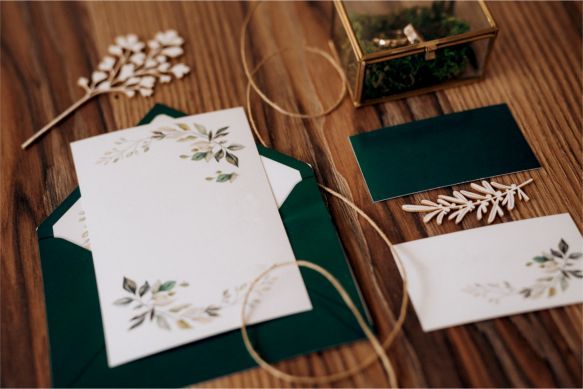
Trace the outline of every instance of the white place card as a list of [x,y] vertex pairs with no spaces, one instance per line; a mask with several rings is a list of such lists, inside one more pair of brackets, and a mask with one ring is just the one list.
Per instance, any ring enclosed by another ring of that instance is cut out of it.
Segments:
[[423,329],[429,331],[451,326],[514,314],[583,302],[583,242],[580,232],[568,213],[488,226],[404,243],[394,246],[402,260],[409,283],[409,294]]
[[[113,367],[158,352],[240,327],[242,297],[250,280],[274,263],[295,260],[278,212],[277,207],[242,107],[191,116],[110,133],[73,143],[72,150],[80,186],[87,227],[90,234],[109,363]],[[298,268],[286,268],[264,279],[252,296],[252,324],[312,309]]]

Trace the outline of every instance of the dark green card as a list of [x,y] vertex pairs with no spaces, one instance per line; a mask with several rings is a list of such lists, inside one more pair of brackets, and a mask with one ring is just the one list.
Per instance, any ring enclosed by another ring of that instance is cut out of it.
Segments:
[[[184,386],[256,366],[244,346],[239,330],[227,332],[113,368],[108,367],[92,256],[90,251],[71,242],[54,236],[53,226],[81,197],[78,188],[37,228],[46,302],[53,387],[167,387]],[[301,273],[312,303],[313,310],[250,326],[250,336],[259,352],[269,361],[276,361],[319,350],[365,337],[352,315],[332,286],[321,276],[310,270],[301,269]],[[341,282],[361,312],[367,317],[365,308],[333,223],[319,191],[312,169],[306,164],[270,149],[258,146],[260,155],[298,170],[302,178],[279,209],[287,234],[296,257],[312,261],[327,269]],[[139,124],[146,124],[160,114],[178,117],[184,114],[158,104]]]
[[371,195],[375,202],[409,194],[461,183],[541,167],[539,162],[522,134],[507,105],[502,104],[437,117],[385,128],[350,137],[350,141]]

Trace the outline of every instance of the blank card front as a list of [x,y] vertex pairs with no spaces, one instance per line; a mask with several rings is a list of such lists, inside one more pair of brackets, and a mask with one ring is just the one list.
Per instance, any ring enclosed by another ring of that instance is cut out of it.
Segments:
[[373,201],[379,201],[436,188],[540,167],[539,163],[506,105],[502,104],[428,119],[381,129],[371,132],[352,136],[350,140]]

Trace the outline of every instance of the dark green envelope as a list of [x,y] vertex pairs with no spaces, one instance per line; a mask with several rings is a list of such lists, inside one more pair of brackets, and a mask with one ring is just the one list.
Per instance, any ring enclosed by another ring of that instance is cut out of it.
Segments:
[[493,106],[445,115],[386,128],[350,137],[350,141],[373,200],[379,201],[418,192],[461,183],[540,167],[540,164],[526,141],[506,104]]
[[[195,383],[256,366],[244,347],[239,329],[183,346],[113,368],[108,368],[98,297],[91,252],[70,242],[53,236],[53,225],[81,196],[78,188],[37,228],[45,292],[53,387],[176,387]],[[309,270],[300,269],[314,308],[310,311],[250,326],[250,336],[259,352],[269,361],[277,361],[363,338],[363,333],[335,290],[319,275]],[[366,311],[330,216],[321,196],[312,169],[306,164],[272,150],[258,146],[260,154],[299,170],[302,177],[279,210],[296,257],[310,260],[324,267],[338,278],[362,313],[366,315]],[[176,117],[185,115],[164,106],[156,105],[139,124],[147,124],[160,113]]]

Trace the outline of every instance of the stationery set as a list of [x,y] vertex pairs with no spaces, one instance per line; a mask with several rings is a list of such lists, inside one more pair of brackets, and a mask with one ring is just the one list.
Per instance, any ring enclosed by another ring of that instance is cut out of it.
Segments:
[[[72,143],[72,148],[80,186],[37,228],[47,306],[53,385],[58,386],[182,386],[255,366],[239,335],[241,299],[252,277],[273,263],[307,257],[336,276],[364,315],[368,315],[310,166],[268,148],[255,145],[243,110],[238,108],[191,116],[157,104],[136,127]],[[583,302],[583,239],[569,214],[562,214],[482,227],[394,245],[408,278],[408,292],[424,331],[428,331],[512,314]],[[540,166],[507,107],[502,105],[420,121],[355,136],[350,139],[374,201],[437,187]],[[337,293],[319,276],[293,267],[264,278],[252,296],[251,335],[267,360],[276,361],[356,340],[364,336]],[[454,204],[494,200],[496,196],[487,197],[488,188],[499,191],[484,180],[474,199],[466,190],[443,197]],[[500,201],[515,204],[528,198],[523,189],[508,187]],[[441,148],[433,164],[423,157],[431,144]],[[506,161],[472,169],[455,162],[462,160],[473,167],[501,157]],[[442,139],[459,139],[454,148]],[[503,129],[486,132],[488,123]]]
[[[37,229],[45,293],[53,386],[62,387],[155,387],[184,386],[257,366],[241,338],[240,330],[244,319],[254,346],[270,363],[368,337],[343,299],[323,277],[292,265],[269,273],[255,284],[251,281],[280,263],[306,259],[329,272],[344,289],[360,314],[373,326],[311,165],[256,143],[243,107],[189,115],[158,104],[133,128],[111,132],[70,144],[79,185]],[[495,224],[393,245],[410,298],[424,332],[482,320],[583,302],[583,239],[569,213]],[[402,206],[402,212],[420,213],[424,223],[462,222],[468,216],[490,225],[515,208],[528,206],[527,186],[533,179],[511,184],[500,176],[542,167],[506,104],[501,104],[390,127],[351,136],[349,141],[373,203],[453,185],[465,188]],[[87,95],[24,144],[24,148],[79,105],[99,94],[122,90],[128,96],[151,96],[155,82],[166,83],[183,77],[190,69],[184,64],[170,62],[182,54],[183,39],[171,29],[144,43],[132,34],[118,38],[91,77],[79,80]],[[244,301],[249,315],[241,318]]]

